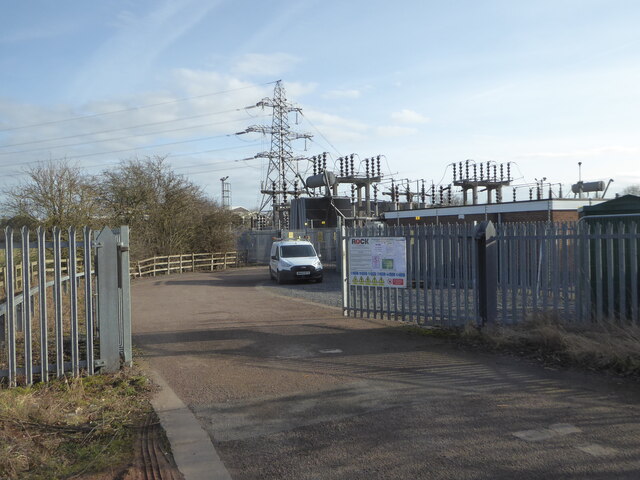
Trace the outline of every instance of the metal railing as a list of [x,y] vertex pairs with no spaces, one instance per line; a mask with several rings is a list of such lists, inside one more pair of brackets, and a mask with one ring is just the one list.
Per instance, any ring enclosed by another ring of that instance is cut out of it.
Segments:
[[[18,233],[7,227],[0,241],[5,263],[5,299],[0,305],[0,379],[6,379],[10,387],[18,383],[31,384],[37,379],[46,382],[52,374],[60,378],[67,373],[78,375],[82,369],[91,375],[99,367],[109,372],[118,369],[122,362],[131,363],[131,343],[129,277],[120,273],[128,271],[128,227],[115,231],[106,228],[97,233],[85,227],[80,235],[73,227],[64,232],[56,227],[49,236],[41,227],[36,232],[37,241],[30,241],[30,231],[25,227]],[[29,268],[18,268],[17,262],[21,267],[29,264]],[[67,268],[63,271],[63,258]]]
[[[488,292],[493,296],[490,322],[514,324],[537,315],[546,315],[563,322],[572,323],[612,320],[625,324],[638,325],[639,310],[640,234],[637,223],[612,222],[605,225],[533,223],[496,225],[492,256],[488,267],[494,272]],[[406,238],[407,288],[390,288],[372,285],[349,285],[345,288],[344,310],[347,315],[382,317],[438,326],[462,326],[468,323],[480,324],[482,320],[479,298],[479,249],[473,225],[420,226],[391,226],[345,229],[345,244],[350,238],[368,236],[390,236]],[[345,264],[348,253],[345,249]]]
[[240,253],[235,251],[230,252],[210,253],[193,253],[151,257],[133,263],[130,268],[130,275],[133,277],[153,276],[165,274],[189,272],[202,271],[211,271],[219,269],[236,268],[245,263],[244,259]]

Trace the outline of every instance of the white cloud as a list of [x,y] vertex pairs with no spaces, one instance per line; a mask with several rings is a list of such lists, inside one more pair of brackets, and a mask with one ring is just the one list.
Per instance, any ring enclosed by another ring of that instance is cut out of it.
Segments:
[[355,99],[361,97],[361,91],[354,89],[346,89],[342,90],[338,89],[329,91],[323,95],[323,98],[332,99]]
[[305,110],[304,112],[306,117],[316,124],[331,125],[338,127],[346,128],[362,132],[368,129],[368,126],[364,123],[345,118],[338,115],[322,112],[315,110]]
[[[306,128],[315,135],[321,134],[335,144],[344,143],[357,142],[366,139],[366,134],[369,128],[366,124],[336,115],[314,110],[304,110],[305,118],[309,119],[311,123],[310,127]],[[317,142],[322,142],[319,138]]]
[[240,75],[263,76],[271,77],[280,75],[290,70],[296,64],[300,62],[299,58],[286,53],[276,53],[268,54],[250,53],[242,56],[233,67],[233,71]]
[[[66,157],[92,173],[97,173],[122,159],[151,155],[168,155],[171,162],[178,167],[184,165],[187,155],[206,161],[223,159],[220,169],[225,169],[224,159],[246,158],[268,148],[260,144],[263,139],[256,135],[233,136],[250,125],[271,124],[270,109],[250,108],[263,98],[272,95],[274,85],[257,85],[215,72],[180,69],[173,73],[171,91],[139,93],[133,97],[94,102],[75,108],[69,105],[62,105],[52,108],[7,101],[0,98],[0,128],[13,129],[0,132],[0,187],[16,178],[8,176],[38,161]],[[29,128],[14,127],[39,124]],[[236,168],[241,164],[229,164]]]
[[391,115],[391,119],[398,123],[411,124],[419,124],[426,123],[430,121],[430,119],[415,111],[407,109],[403,109],[397,112],[393,112]]
[[202,20],[219,2],[202,3],[195,0],[165,1],[146,16],[138,18],[127,13],[122,13],[118,19],[119,26],[115,34],[111,37],[93,53],[84,69],[80,71],[75,80],[70,82],[69,98],[78,103],[91,98],[98,98],[113,93],[114,85],[119,85],[126,91],[126,86],[137,85],[147,79],[148,71],[159,56]]
[[376,128],[376,135],[383,137],[397,137],[413,135],[419,132],[417,129],[412,127],[392,126],[381,126]]
[[308,83],[290,82],[284,82],[284,85],[287,98],[292,100],[296,104],[296,100],[303,96],[314,92],[317,88],[317,83],[312,82]]
[[640,154],[640,148],[636,147],[614,146],[603,146],[594,148],[574,150],[554,151],[545,151],[525,153],[518,156],[522,158],[569,158],[590,157],[608,155],[636,155]]

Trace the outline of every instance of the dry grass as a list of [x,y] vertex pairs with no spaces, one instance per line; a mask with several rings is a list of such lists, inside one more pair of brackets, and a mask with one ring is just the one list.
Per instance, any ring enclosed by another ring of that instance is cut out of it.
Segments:
[[148,400],[151,389],[148,379],[132,369],[112,375],[99,375],[81,378],[68,378],[30,387],[0,390],[0,479],[43,479],[72,478],[85,472],[100,471],[107,466],[124,465],[131,461],[136,430],[152,410]]
[[550,363],[611,372],[616,374],[640,377],[640,326],[622,325],[612,321],[578,325],[564,324],[557,319],[544,315],[529,319],[521,324],[514,326],[486,327],[480,331],[472,327],[465,328],[461,333],[460,338],[464,343],[488,347],[493,350],[506,351],[532,357]]

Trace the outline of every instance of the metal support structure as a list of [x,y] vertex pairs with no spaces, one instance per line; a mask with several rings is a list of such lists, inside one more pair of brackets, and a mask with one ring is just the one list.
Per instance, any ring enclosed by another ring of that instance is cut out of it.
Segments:
[[98,274],[97,287],[98,298],[97,303],[100,349],[100,360],[98,366],[102,366],[105,372],[116,372],[120,366],[119,310],[118,293],[119,276],[118,253],[118,246],[116,237],[110,229],[105,227],[97,235],[95,239],[97,248],[97,259],[96,266]]
[[342,223],[342,221],[339,217],[339,242],[340,246],[339,251],[340,254],[339,259],[341,261],[336,262],[336,266],[339,263],[342,280],[342,307],[344,316],[348,316],[349,312],[348,311],[348,268],[347,249],[346,228]]
[[7,276],[5,289],[7,298],[6,303],[5,315],[6,321],[6,342],[8,345],[8,378],[10,387],[16,385],[16,376],[17,372],[16,357],[16,347],[15,286],[13,278],[14,269],[13,236],[13,231],[11,227],[5,227],[5,256]]
[[131,302],[129,266],[130,266],[129,255],[129,226],[121,226],[118,247],[118,270],[120,314],[119,317],[120,328],[123,360],[124,364],[128,366],[132,366],[132,345],[131,322]]
[[497,315],[497,285],[498,281],[497,272],[497,250],[496,231],[492,221],[483,221],[476,226],[474,237],[476,242],[477,254],[477,275],[478,307],[480,320],[483,326],[484,324],[495,322]]
[[259,213],[263,213],[271,206],[274,217],[274,228],[286,228],[289,205],[286,196],[292,194],[289,190],[297,180],[304,178],[299,168],[299,160],[309,160],[305,157],[298,158],[293,156],[292,141],[299,139],[312,139],[312,134],[293,132],[290,127],[289,114],[294,113],[301,113],[302,109],[287,101],[285,90],[282,81],[277,81],[274,89],[273,98],[265,98],[255,106],[273,108],[272,127],[261,125],[249,127],[240,134],[255,132],[271,135],[271,146],[270,151],[257,154],[256,158],[268,158],[269,162],[266,176],[262,184],[261,192],[263,196],[259,209]]
[[95,370],[93,361],[94,355],[94,330],[95,326],[93,294],[92,271],[92,250],[91,245],[92,233],[90,227],[85,227],[83,234],[84,266],[84,276],[85,298],[84,302],[85,308],[85,320],[86,326],[85,339],[86,347],[87,373],[92,376]]
[[229,177],[225,176],[220,179],[221,183],[221,204],[222,208],[231,209],[231,187],[229,182],[227,182]]
[[29,233],[28,227],[24,226],[21,231],[22,235],[22,243],[21,247],[22,253],[22,271],[23,277],[22,281],[23,291],[22,316],[22,321],[24,336],[25,379],[25,382],[29,385],[33,383],[33,366],[31,361],[32,355],[32,334],[31,321],[32,311],[30,302],[28,296],[24,295],[25,292],[30,292],[31,288],[31,278],[29,266],[30,264],[30,256]]

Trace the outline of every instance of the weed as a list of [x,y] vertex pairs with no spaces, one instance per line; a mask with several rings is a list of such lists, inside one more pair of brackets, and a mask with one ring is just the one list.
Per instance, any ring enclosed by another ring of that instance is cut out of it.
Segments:
[[459,339],[464,344],[478,346],[498,351],[504,351],[537,358],[547,363],[569,366],[574,366],[594,370],[609,371],[621,375],[640,376],[640,326],[622,325],[614,321],[584,324],[568,324],[547,315],[539,315],[531,318],[520,324],[511,326],[488,326],[480,330],[469,325],[461,331]]
[[56,478],[65,478],[87,472],[99,471],[108,466],[125,465],[131,460],[136,430],[152,410],[148,400],[151,389],[148,380],[133,369],[112,375],[99,375],[81,378],[66,377],[46,384],[0,390],[0,478],[33,480]]

